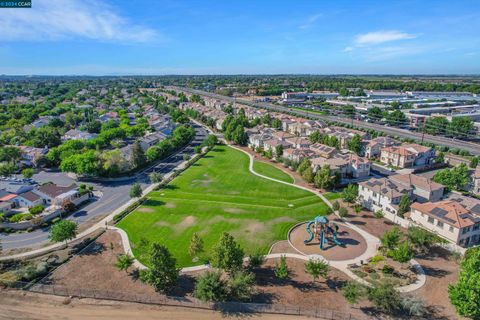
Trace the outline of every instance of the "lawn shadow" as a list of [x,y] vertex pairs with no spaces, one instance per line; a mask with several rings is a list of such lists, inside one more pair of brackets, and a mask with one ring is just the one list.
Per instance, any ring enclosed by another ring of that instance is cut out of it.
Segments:
[[165,205],[165,202],[160,200],[148,198],[143,204],[145,206],[160,206]]
[[432,267],[430,267],[422,266],[426,274],[426,275],[437,278],[442,278],[449,274],[451,274],[451,272],[443,269]]
[[166,185],[162,188],[164,189],[171,190],[175,190],[179,188],[177,186],[172,184],[167,184],[169,185]]

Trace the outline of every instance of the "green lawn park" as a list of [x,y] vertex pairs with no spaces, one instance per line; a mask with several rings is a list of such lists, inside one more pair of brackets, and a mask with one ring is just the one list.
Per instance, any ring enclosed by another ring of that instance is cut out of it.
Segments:
[[[118,227],[126,231],[129,237],[135,257],[146,265],[148,244],[158,242],[166,245],[176,258],[179,267],[197,265],[206,261],[213,245],[217,242],[222,232],[228,232],[234,236],[247,253],[260,252],[267,253],[271,245],[278,240],[285,240],[288,229],[298,222],[311,219],[317,215],[327,214],[327,206],[314,194],[297,188],[258,177],[248,171],[249,159],[246,154],[227,146],[216,146],[213,150],[170,183],[166,188],[150,193],[145,203],[118,223]],[[193,261],[188,252],[189,242],[194,232],[198,232],[204,242],[205,252],[198,261]],[[280,170],[266,163],[261,166],[271,166],[265,172],[278,176]]]

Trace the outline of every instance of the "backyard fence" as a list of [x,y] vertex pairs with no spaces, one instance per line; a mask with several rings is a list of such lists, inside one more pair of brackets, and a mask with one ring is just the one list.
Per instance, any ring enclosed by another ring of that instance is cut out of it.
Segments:
[[127,292],[98,290],[87,288],[73,288],[57,285],[35,283],[17,282],[3,283],[11,288],[37,293],[68,297],[88,298],[137,303],[168,306],[200,309],[209,310],[215,310],[226,314],[233,313],[264,313],[288,315],[316,317],[314,318],[337,320],[354,320],[361,319],[350,314],[327,309],[311,308],[287,305],[254,303],[232,302],[208,303],[190,300],[183,297],[174,297],[157,294],[139,294]]

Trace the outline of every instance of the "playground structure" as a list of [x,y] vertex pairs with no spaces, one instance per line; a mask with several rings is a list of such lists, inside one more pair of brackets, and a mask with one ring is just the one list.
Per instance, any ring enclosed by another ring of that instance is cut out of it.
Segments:
[[321,216],[317,216],[312,220],[308,222],[306,226],[306,230],[309,235],[308,239],[304,240],[304,244],[307,244],[316,239],[319,241],[319,245],[321,250],[325,250],[325,246],[329,241],[335,245],[345,247],[345,245],[337,239],[338,225],[334,224],[330,225],[328,218]]

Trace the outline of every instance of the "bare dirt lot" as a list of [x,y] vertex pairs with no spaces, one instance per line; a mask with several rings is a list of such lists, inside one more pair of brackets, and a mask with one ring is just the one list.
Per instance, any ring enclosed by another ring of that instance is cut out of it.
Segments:
[[[10,320],[27,319],[40,320],[59,319],[78,320],[101,319],[109,320],[124,319],[134,319],[139,320],[156,319],[183,320],[187,319],[202,320],[233,319],[245,318],[245,315],[226,315],[216,311],[149,305],[90,299],[73,299],[29,293],[10,291],[2,291],[0,294],[0,319]],[[267,320],[286,319],[310,319],[305,317],[298,317],[274,314],[252,314],[247,317],[253,319],[263,319]]]

